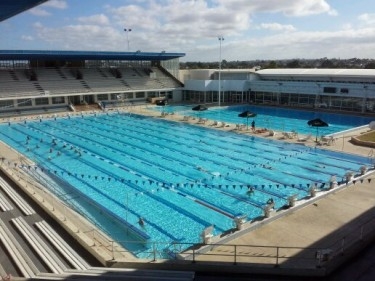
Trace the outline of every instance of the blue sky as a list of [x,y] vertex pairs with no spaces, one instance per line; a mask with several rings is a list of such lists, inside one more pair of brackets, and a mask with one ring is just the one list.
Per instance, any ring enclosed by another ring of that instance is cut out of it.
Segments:
[[[133,50],[156,52],[162,51],[187,53],[180,61],[218,61],[220,52],[218,36],[222,35],[224,39],[221,46],[221,58],[229,61],[238,60],[316,58],[375,58],[375,4],[372,0],[189,0],[50,0],[44,4],[0,23],[0,49],[76,50],[123,51]],[[132,29],[131,33],[124,32],[124,28]]]

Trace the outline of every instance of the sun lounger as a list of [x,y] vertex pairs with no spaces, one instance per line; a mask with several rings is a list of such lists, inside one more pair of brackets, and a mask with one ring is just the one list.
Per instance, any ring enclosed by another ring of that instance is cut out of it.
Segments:
[[277,134],[275,131],[271,130],[269,130],[269,136],[276,136]]
[[298,134],[296,133],[298,132],[292,131],[288,132],[283,132],[282,135],[283,133],[283,138],[293,139],[293,138],[297,137]]
[[199,118],[198,122],[196,123],[201,124],[205,124],[207,120],[208,119],[203,118]]
[[226,123],[224,122],[218,122],[217,126],[218,128],[222,128],[226,126]]
[[265,128],[260,128],[262,129],[258,129],[253,132],[257,133],[264,133],[269,131]]
[[329,146],[335,143],[335,139],[331,136],[330,137],[326,137],[322,136],[320,140],[318,141],[318,145],[325,145]]
[[218,122],[217,121],[213,121],[213,123],[209,125],[212,126],[217,126],[218,124]]
[[298,138],[298,141],[301,142],[305,142],[309,140],[309,138],[310,140],[312,136],[313,135],[309,134],[304,137]]

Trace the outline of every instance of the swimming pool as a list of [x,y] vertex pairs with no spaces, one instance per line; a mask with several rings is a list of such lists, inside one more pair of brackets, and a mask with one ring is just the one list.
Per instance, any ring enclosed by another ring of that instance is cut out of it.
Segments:
[[168,105],[164,107],[154,107],[155,110],[169,112],[175,112],[181,115],[186,115],[204,118],[219,121],[237,124],[247,124],[246,118],[239,118],[238,114],[247,110],[257,114],[256,118],[249,118],[249,123],[254,120],[257,128],[265,128],[280,131],[296,131],[300,134],[306,135],[309,134],[316,135],[316,128],[307,126],[308,121],[316,118],[320,118],[329,124],[329,127],[325,127],[319,128],[319,136],[324,135],[328,135],[368,124],[375,119],[374,117],[347,115],[334,113],[307,111],[292,109],[280,108],[263,106],[245,105],[222,107],[212,107],[205,111],[198,112],[192,110],[193,106],[183,105],[176,106],[174,105]]
[[[234,227],[234,218],[245,215],[248,221],[263,218],[265,203],[271,198],[275,201],[275,209],[283,209],[291,196],[301,199],[309,196],[309,188],[316,185],[318,189],[326,189],[328,181],[335,174],[339,180],[349,171],[358,171],[362,165],[370,165],[368,158],[277,141],[248,136],[128,113],[109,113],[90,115],[4,124],[0,125],[0,139],[33,160],[38,165],[28,169],[54,179],[59,185],[53,185],[53,191],[114,238],[139,257],[143,257],[151,242],[155,241],[171,243],[177,242],[194,244],[202,241],[200,235],[204,228],[214,224],[214,234],[219,235]],[[140,216],[145,221],[145,227],[138,223]],[[248,193],[251,186],[255,192]]]

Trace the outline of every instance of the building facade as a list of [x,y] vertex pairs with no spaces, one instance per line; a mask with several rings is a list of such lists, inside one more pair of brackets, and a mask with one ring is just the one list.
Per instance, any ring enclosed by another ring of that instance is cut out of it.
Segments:
[[197,71],[201,75],[196,74],[194,70],[182,72],[180,79],[184,80],[183,100],[187,102],[212,103],[217,103],[219,95],[221,103],[250,103],[313,108],[323,108],[328,110],[357,112],[362,113],[375,113],[375,70],[371,69],[270,69],[254,70],[227,70]]

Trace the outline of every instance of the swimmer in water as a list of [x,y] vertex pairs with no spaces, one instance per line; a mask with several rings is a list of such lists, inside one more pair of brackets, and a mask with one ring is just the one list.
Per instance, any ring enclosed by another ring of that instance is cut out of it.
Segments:
[[247,195],[250,196],[252,196],[254,193],[254,187],[250,187],[248,191],[247,190]]

